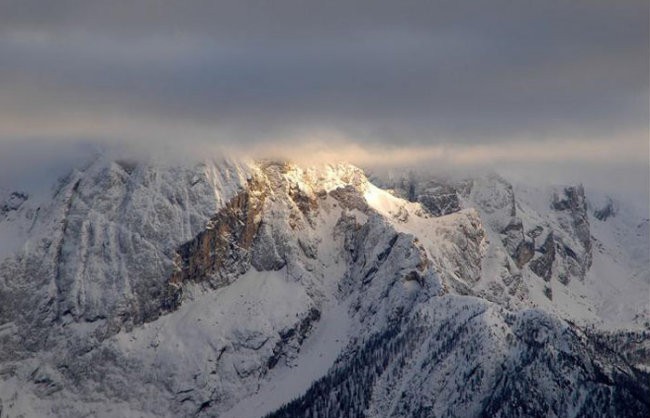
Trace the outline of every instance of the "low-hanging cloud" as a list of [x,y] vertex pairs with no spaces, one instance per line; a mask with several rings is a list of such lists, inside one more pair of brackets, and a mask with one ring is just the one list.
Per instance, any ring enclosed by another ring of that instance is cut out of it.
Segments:
[[345,1],[311,2],[293,0],[265,1],[78,1],[10,0],[0,3],[0,148],[0,165],[18,142],[28,149],[46,143],[52,152],[70,143],[134,144],[140,150],[167,146],[191,150],[216,149],[227,152],[348,159],[364,164],[445,162],[452,165],[524,162],[539,164],[556,161],[592,164],[646,165],[648,154],[649,34],[647,1],[460,1]]

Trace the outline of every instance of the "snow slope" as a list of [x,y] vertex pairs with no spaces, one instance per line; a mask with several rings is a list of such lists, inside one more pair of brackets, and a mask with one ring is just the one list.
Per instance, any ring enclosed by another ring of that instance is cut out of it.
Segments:
[[116,161],[102,157],[55,183],[51,195],[3,192],[0,237],[4,259],[0,267],[0,416],[222,416],[226,417],[291,416],[461,416],[581,416],[600,411],[606,416],[645,414],[650,408],[643,398],[650,393],[644,368],[650,365],[648,222],[621,202],[606,212],[607,199],[592,203],[581,187],[535,187],[511,183],[495,174],[466,179],[416,177],[368,180],[361,169],[344,164],[309,167],[271,161],[245,162],[222,160],[186,165]]

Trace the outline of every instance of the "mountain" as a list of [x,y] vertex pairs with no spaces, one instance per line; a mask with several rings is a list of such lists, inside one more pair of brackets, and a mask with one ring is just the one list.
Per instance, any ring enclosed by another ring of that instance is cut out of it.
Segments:
[[141,162],[100,157],[56,182],[50,192],[1,191],[0,200],[0,416],[133,417],[189,416],[254,417],[633,416],[650,416],[650,272],[648,219],[623,202],[606,196],[589,196],[582,186],[540,187],[514,183],[494,173],[461,178],[408,173],[373,175],[348,164],[303,167],[285,162],[217,160],[199,163]]

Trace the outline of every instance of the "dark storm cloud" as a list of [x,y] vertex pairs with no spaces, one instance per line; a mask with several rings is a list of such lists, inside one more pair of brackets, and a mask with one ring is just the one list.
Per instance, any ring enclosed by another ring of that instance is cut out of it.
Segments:
[[20,136],[23,124],[30,135],[41,135],[50,128],[63,130],[83,118],[93,121],[97,136],[111,136],[113,124],[105,115],[116,115],[130,123],[120,134],[147,137],[148,126],[144,121],[191,124],[226,133],[237,140],[254,142],[317,130],[333,129],[362,141],[425,144],[444,142],[485,143],[519,137],[616,136],[623,130],[646,130],[648,114],[648,3],[643,1],[359,1],[202,1],[181,2],[149,1],[4,1],[0,7],[0,110],[5,116],[0,134]]

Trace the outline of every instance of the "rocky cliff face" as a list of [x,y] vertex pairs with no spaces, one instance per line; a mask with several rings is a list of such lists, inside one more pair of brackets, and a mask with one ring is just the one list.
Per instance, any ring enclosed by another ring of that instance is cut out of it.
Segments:
[[573,278],[584,280],[592,262],[592,248],[587,203],[582,185],[545,192],[549,211],[542,216],[520,201],[512,185],[502,177],[492,174],[472,179],[428,179],[411,173],[403,177],[393,175],[390,179],[378,179],[378,183],[390,189],[398,196],[421,202],[425,210],[433,216],[441,216],[458,211],[462,208],[477,208],[483,221],[489,225],[488,230],[492,244],[489,259],[489,275],[497,279],[475,289],[490,300],[517,304],[519,300],[527,298],[531,282],[538,278],[545,282],[545,295],[552,299],[552,286],[567,285]]
[[[263,416],[297,397],[274,416],[499,416],[582,415],[644,415],[650,410],[644,365],[650,363],[643,348],[648,335],[641,330],[604,334],[591,324],[600,319],[601,288],[591,269],[610,257],[607,240],[593,238],[585,192],[580,186],[542,192],[521,190],[497,175],[458,180],[408,177],[404,180],[375,180],[392,193],[373,185],[360,169],[347,165],[306,168],[279,162],[240,163],[224,161],[187,166],[118,162],[100,159],[60,181],[52,196],[39,199],[26,192],[7,194],[0,210],[0,231],[13,231],[25,244],[0,264],[0,385],[1,415],[110,416]],[[638,287],[650,282],[643,270],[635,270]],[[591,304],[584,311],[568,311],[572,303]],[[635,324],[643,324],[645,312],[639,309]]]
[[183,285],[188,282],[203,283],[214,290],[226,286],[250,268],[254,241],[258,235],[261,222],[261,215],[268,189],[258,178],[251,177],[243,190],[236,195],[208,221],[204,229],[191,240],[183,244],[177,249],[174,261],[175,269],[168,281],[168,295],[163,302],[164,308],[171,311],[175,310],[181,302]]
[[15,211],[16,223],[23,222],[26,242],[23,250],[14,257],[5,258],[0,266],[2,282],[0,317],[4,324],[15,324],[21,337],[16,341],[5,341],[12,350],[3,350],[3,355],[10,357],[51,347],[57,337],[52,334],[67,333],[67,325],[78,323],[92,323],[98,339],[159,317],[175,249],[203,228],[206,220],[245,182],[245,168],[225,162],[214,165],[201,164],[194,167],[167,167],[163,169],[145,165],[131,167],[127,172],[122,165],[110,161],[98,160],[81,171],[76,170],[57,184],[51,199],[31,202],[28,198]]
[[371,177],[373,182],[379,186],[390,190],[397,196],[412,202],[419,202],[434,216],[441,216],[457,212],[463,207],[461,202],[463,198],[467,196],[471,189],[471,181],[467,180],[452,180],[444,178],[434,178],[430,179],[424,178],[413,173],[406,174],[408,175],[380,176],[375,175]]

